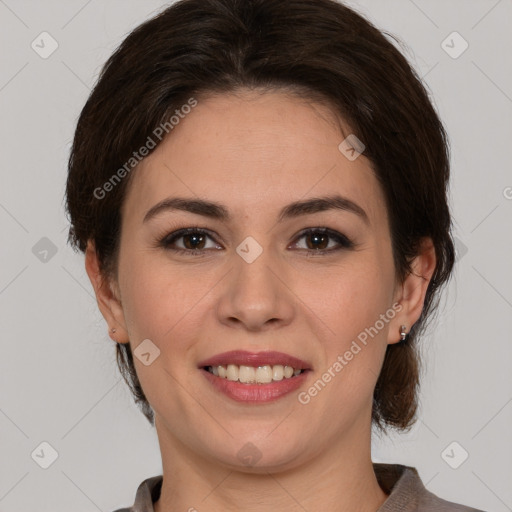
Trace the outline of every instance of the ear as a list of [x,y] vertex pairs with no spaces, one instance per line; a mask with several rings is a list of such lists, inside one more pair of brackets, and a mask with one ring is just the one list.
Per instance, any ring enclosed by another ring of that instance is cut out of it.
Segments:
[[398,286],[395,292],[395,296],[394,303],[398,302],[402,307],[395,317],[390,322],[390,327],[388,333],[388,344],[398,343],[400,340],[400,325],[406,325],[406,332],[409,332],[414,324],[420,317],[423,307],[427,289],[435,269],[436,263],[435,247],[430,237],[426,237],[421,240],[419,253],[411,263],[411,273],[407,275],[403,283]]
[[[98,256],[93,242],[89,240],[87,246],[85,256],[85,268],[94,289],[99,308],[108,325],[109,331],[109,336],[115,341],[119,343],[128,343],[129,340],[117,283],[110,278],[103,275],[100,271]],[[116,333],[111,332],[113,327]]]

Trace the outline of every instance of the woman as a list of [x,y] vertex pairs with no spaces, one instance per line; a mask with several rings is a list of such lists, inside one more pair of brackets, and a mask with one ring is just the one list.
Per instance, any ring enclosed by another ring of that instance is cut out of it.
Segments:
[[371,427],[408,429],[414,422],[417,405],[418,365],[416,346],[425,323],[437,306],[440,291],[452,272],[454,254],[447,194],[449,159],[445,132],[424,88],[406,60],[374,26],[347,7],[330,0],[182,0],[133,31],[109,59],[79,118],[69,163],[67,205],[71,221],[70,242],[85,253],[86,268],[116,347],[119,367],[144,415],[157,430],[164,473],[141,482],[131,511],[308,510],[412,511],[477,510],[440,499],[425,489],[414,467],[371,463]]

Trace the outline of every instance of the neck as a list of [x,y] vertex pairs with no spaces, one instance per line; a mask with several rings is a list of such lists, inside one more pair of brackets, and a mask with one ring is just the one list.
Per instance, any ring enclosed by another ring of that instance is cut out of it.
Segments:
[[362,433],[358,425],[354,425],[353,431],[358,434],[345,436],[334,444],[330,443],[327,449],[301,464],[282,470],[270,467],[262,469],[258,467],[258,473],[237,470],[202,458],[177,441],[168,431],[159,430],[159,439],[163,465],[163,480],[160,498],[155,504],[155,512],[175,512],[176,510],[210,512],[224,511],[235,512],[242,510],[249,512],[260,512],[277,509],[283,512],[305,510],[310,512],[325,511],[376,512],[387,498],[374,473],[370,450],[370,431]]

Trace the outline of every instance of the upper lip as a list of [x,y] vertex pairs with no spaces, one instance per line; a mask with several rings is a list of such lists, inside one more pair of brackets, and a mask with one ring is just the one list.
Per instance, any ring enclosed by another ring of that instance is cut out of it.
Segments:
[[274,351],[250,352],[242,350],[235,350],[218,354],[200,362],[197,366],[200,368],[208,366],[216,366],[232,364],[258,367],[266,365],[277,365],[290,366],[297,369],[311,370],[310,364],[298,358],[285,353]]

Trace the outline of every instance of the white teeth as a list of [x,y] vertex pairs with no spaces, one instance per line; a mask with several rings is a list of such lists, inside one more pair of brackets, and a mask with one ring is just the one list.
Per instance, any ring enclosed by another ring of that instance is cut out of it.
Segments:
[[245,383],[254,382],[256,378],[256,370],[254,367],[244,366],[240,366],[239,369],[239,381],[243,383]]
[[273,368],[273,380],[275,381],[279,381],[283,379],[284,375],[284,367],[281,365],[275,365]]
[[256,371],[256,379],[255,377],[256,382],[261,383],[269,383],[272,381],[273,371],[271,366],[261,366],[263,367],[258,367]]
[[229,365],[210,366],[206,368],[209,372],[221,378],[226,378],[231,381],[238,381],[242,383],[257,383],[262,384],[269,383],[273,381],[280,381],[284,378],[289,378],[301,374],[303,370],[294,368],[289,366],[277,365],[267,365],[256,367],[242,365],[228,364]]
[[227,379],[231,381],[237,381],[239,376],[239,367],[235,365],[231,364],[230,363],[227,367]]

